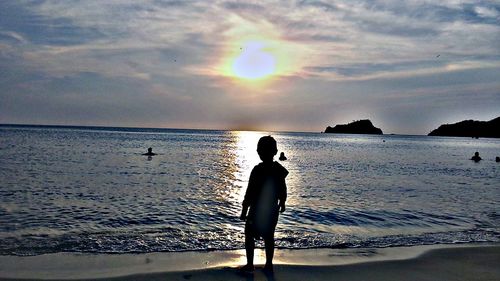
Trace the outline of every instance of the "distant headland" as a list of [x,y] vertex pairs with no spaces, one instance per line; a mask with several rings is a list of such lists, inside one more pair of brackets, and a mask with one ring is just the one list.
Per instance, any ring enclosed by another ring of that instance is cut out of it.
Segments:
[[457,123],[451,124],[445,124],[440,126],[436,129],[432,131],[427,135],[432,136],[446,136],[469,137],[479,137],[500,138],[500,117],[498,117],[489,121],[485,121],[465,120]]
[[429,133],[429,136],[457,137],[470,137],[493,138],[500,138],[500,116],[494,119],[489,121],[484,121],[466,120],[453,124],[448,124],[442,125],[438,128]]
[[329,126],[326,128],[325,133],[329,133],[352,134],[383,134],[382,129],[374,127],[371,121],[367,119],[363,120],[353,121],[353,122],[346,124],[337,125],[333,128]]

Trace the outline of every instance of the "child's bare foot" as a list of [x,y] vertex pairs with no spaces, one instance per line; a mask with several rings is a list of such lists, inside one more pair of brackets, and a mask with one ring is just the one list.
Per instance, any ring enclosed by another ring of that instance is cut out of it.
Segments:
[[250,273],[254,271],[254,265],[250,265],[248,264],[246,265],[238,268],[238,269],[243,272],[247,272]]
[[263,269],[263,271],[271,273],[274,271],[273,266],[273,264],[268,264],[266,263]]

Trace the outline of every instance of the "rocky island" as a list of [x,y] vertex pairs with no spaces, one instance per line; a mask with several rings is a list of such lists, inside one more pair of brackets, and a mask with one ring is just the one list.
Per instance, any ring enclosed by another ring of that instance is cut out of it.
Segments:
[[361,120],[350,122],[352,123],[337,125],[333,128],[329,126],[326,128],[325,133],[329,133],[352,134],[383,134],[382,130],[379,128],[374,127],[371,121],[367,119],[363,120]]
[[489,121],[485,121],[465,120],[457,123],[451,124],[445,124],[440,126],[439,128],[432,131],[427,135],[432,136],[446,136],[469,137],[479,137],[500,138],[500,116],[494,119]]

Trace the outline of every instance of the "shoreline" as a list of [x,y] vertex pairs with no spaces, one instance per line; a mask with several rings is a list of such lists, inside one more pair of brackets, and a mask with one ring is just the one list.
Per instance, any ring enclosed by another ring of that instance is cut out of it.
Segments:
[[[407,276],[391,280],[412,280],[410,276],[415,276],[416,280],[428,280],[422,274],[432,276],[434,271],[438,274],[444,274],[440,280],[500,280],[500,269],[497,265],[500,260],[500,244],[462,244],[432,245],[404,247],[335,249],[305,249],[293,250],[277,249],[275,256],[275,277],[281,280],[304,280],[310,277],[315,278],[310,280],[328,280],[327,276],[343,276],[347,279],[334,279],[339,280],[390,280],[390,276],[397,277],[401,275]],[[83,280],[87,279],[140,280],[247,280],[235,268],[246,263],[244,250],[234,250],[232,251],[194,252],[170,252],[135,254],[98,254],[66,253],[48,254],[36,256],[0,256],[0,280]],[[264,249],[256,249],[255,262],[258,268],[265,260]],[[257,268],[254,278],[260,276],[269,281],[269,276],[263,276],[263,272]],[[467,279],[456,279],[462,276]]]

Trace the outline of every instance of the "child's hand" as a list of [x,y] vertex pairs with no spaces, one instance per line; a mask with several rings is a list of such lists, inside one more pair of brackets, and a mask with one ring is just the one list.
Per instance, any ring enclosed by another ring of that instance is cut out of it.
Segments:
[[282,214],[285,210],[285,205],[280,205],[280,211]]
[[247,217],[245,213],[241,213],[240,218],[240,220],[244,221],[248,218]]

